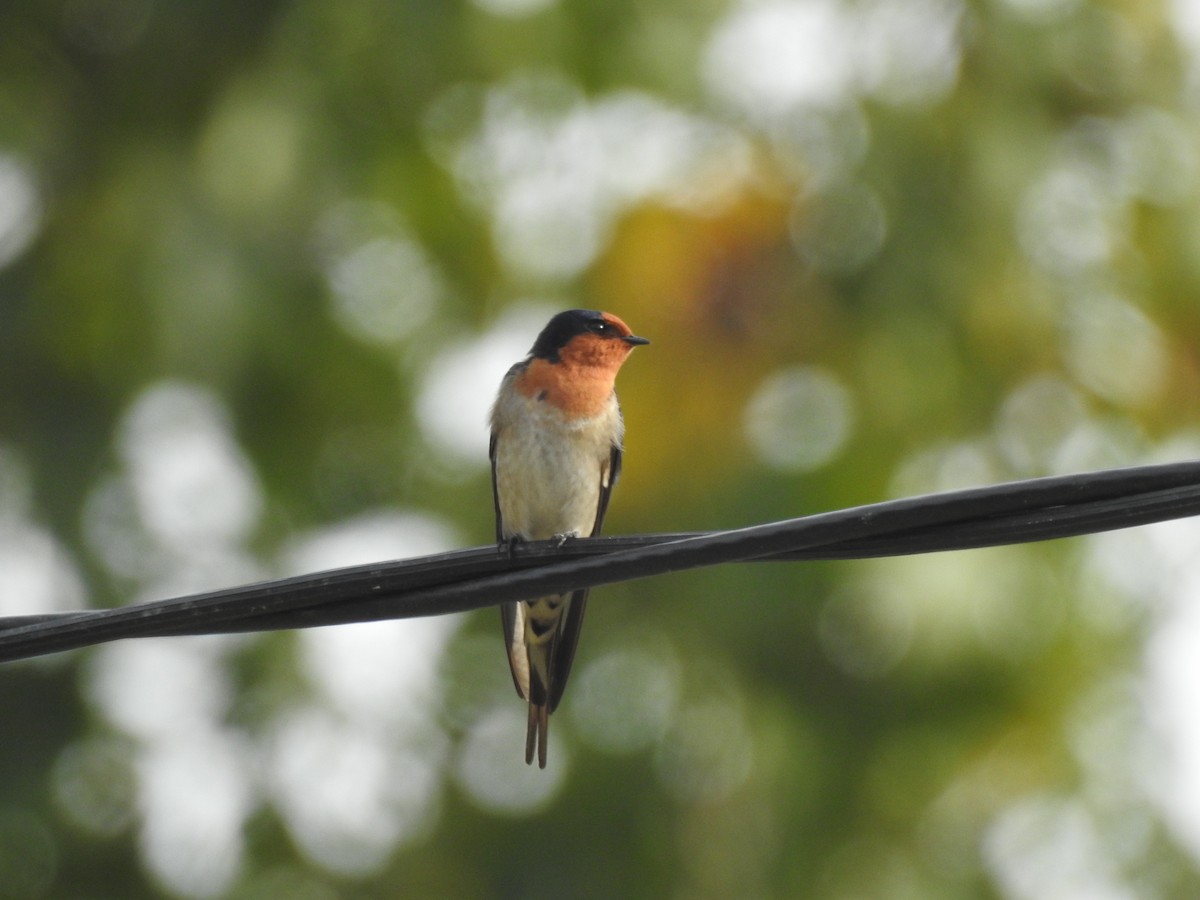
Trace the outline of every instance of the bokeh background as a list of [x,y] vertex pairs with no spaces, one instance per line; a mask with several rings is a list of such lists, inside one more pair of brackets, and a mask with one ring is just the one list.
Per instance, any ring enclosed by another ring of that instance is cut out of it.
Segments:
[[[557,309],[609,308],[654,342],[634,354],[618,380],[628,426],[626,467],[607,520],[609,533],[733,527],[900,496],[1045,474],[1195,457],[1200,446],[1200,4],[1194,0],[346,0],[18,0],[0,5],[0,615],[125,604],[268,578],[487,543],[493,532],[484,418],[499,378]],[[0,676],[0,898],[764,897],[827,898],[1177,898],[1200,892],[1200,527],[1186,522],[1042,545],[869,562],[745,566],[686,573],[597,590],[544,773],[523,766],[524,709],[511,688],[496,613],[256,636],[132,641],[3,667]]]

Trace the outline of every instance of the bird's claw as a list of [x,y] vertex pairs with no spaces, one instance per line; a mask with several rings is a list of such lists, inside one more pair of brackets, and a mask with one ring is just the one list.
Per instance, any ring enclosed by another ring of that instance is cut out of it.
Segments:
[[570,532],[556,534],[551,537],[551,541],[555,550],[558,550],[562,548],[568,540],[579,537],[578,532],[574,531]]

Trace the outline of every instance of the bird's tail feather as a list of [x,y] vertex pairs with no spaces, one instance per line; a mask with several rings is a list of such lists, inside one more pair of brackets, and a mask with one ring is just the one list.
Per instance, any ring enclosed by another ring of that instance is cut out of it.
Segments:
[[532,764],[536,749],[539,768],[545,769],[547,760],[549,709],[547,705],[530,702],[528,706],[528,717],[526,751],[526,764]]
[[564,595],[553,595],[533,601],[519,601],[502,605],[502,618],[509,650],[509,661],[517,693],[529,703],[525,762],[532,764],[535,753],[540,767],[545,769],[548,747],[548,720],[561,698],[572,664],[587,597],[587,589]]

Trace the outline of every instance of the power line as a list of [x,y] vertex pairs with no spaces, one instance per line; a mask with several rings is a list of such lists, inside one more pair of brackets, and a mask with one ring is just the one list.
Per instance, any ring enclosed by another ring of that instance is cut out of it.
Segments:
[[1148,524],[1200,514],[1200,462],[1184,462],[1041,478],[895,500],[732,530],[573,539],[560,548],[550,541],[517,545],[513,553],[490,546],[319,573],[113,609],[0,618],[0,662],[64,651],[124,638],[265,631],[462,612],[507,601],[725,563],[851,559],[967,549],[1055,539]]

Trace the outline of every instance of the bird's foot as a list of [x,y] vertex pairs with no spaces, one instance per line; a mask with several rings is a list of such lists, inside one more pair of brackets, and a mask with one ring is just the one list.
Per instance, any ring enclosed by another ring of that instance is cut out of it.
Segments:
[[517,545],[523,543],[524,539],[517,535],[515,535],[506,539],[502,539],[498,544],[498,548],[500,552],[505,554],[508,559],[514,559]]
[[568,540],[579,537],[579,532],[575,531],[561,533],[553,535],[550,540],[556,550],[561,549]]

